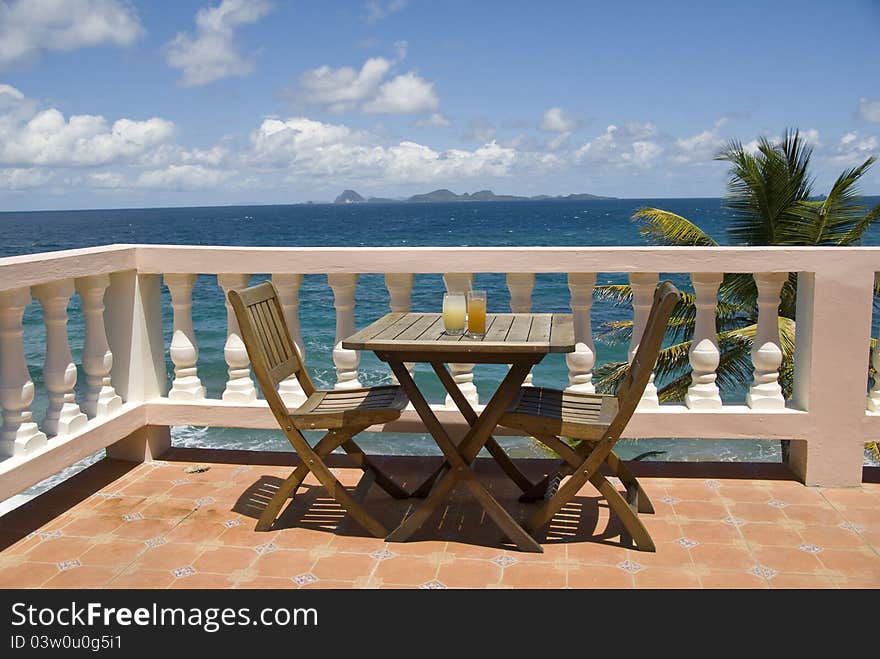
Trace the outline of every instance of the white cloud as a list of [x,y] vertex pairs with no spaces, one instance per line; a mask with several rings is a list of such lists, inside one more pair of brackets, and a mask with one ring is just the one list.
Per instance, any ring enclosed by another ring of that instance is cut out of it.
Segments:
[[470,121],[470,129],[467,135],[465,135],[466,138],[477,142],[488,142],[494,140],[496,135],[496,128],[484,117],[480,117]]
[[65,52],[82,48],[103,45],[127,46],[133,44],[144,32],[138,18],[128,3],[115,0],[14,0],[10,2],[0,2],[0,69],[37,57],[44,50]]
[[630,122],[621,128],[613,124],[608,126],[603,134],[584,144],[574,152],[574,160],[581,163],[585,162],[622,167],[633,166],[640,168],[646,168],[663,153],[663,147],[656,141],[652,139],[656,134],[656,127],[651,123]]
[[675,140],[676,152],[669,157],[674,163],[685,164],[693,163],[700,164],[712,161],[717,153],[723,148],[726,142],[719,132],[727,122],[727,117],[722,117],[714,122],[713,128],[694,135],[679,138]]
[[72,115],[68,121],[58,109],[50,108],[37,113],[25,121],[17,121],[15,115],[0,115],[0,164],[19,166],[69,166],[98,165],[136,157],[170,139],[174,132],[174,123],[160,118],[155,118],[139,121],[123,118],[109,124],[104,117],[93,115]]
[[439,105],[439,101],[433,89],[433,85],[411,72],[396,77],[380,86],[376,97],[363,105],[363,112],[370,114],[412,114],[436,110]]
[[252,60],[240,54],[235,39],[235,29],[243,25],[257,22],[272,9],[269,0],[223,0],[215,7],[200,9],[196,15],[196,37],[186,32],[179,33],[166,47],[166,58],[169,65],[182,70],[181,84],[185,86],[201,86],[229,76],[242,76],[251,73],[254,67]]
[[291,179],[331,177],[338,180],[357,179],[389,183],[456,181],[481,176],[499,177],[508,176],[518,157],[515,149],[501,146],[493,141],[474,150],[452,149],[441,151],[408,140],[389,146],[380,145],[376,136],[341,125],[329,124],[301,117],[284,120],[266,118],[252,136],[251,164],[286,171]]
[[878,140],[876,136],[872,135],[863,136],[853,131],[843,135],[836,146],[832,150],[828,160],[836,165],[852,167],[860,164],[873,155],[877,155],[878,147]]
[[39,187],[51,180],[52,176],[50,172],[36,168],[6,168],[0,170],[0,189],[5,190],[21,190]]
[[171,165],[166,168],[159,170],[152,170],[144,172],[139,176],[136,182],[136,186],[152,189],[162,189],[183,190],[215,187],[231,178],[236,172],[206,168],[200,165]]
[[389,15],[402,10],[407,6],[409,0],[389,0],[386,4],[378,0],[369,0],[365,6],[365,13],[362,18],[365,22],[370,24],[375,23],[385,18]]
[[576,126],[576,122],[568,116],[566,112],[561,107],[552,107],[545,112],[542,119],[541,128],[546,131],[563,133],[572,131]]
[[101,189],[118,189],[128,187],[127,181],[125,176],[118,172],[113,172],[105,171],[103,172],[95,172],[88,175],[87,179],[89,184],[93,187]]
[[347,111],[357,104],[375,96],[382,81],[391,68],[392,62],[380,57],[367,59],[359,72],[349,66],[334,69],[325,65],[305,72],[300,76],[300,85],[304,92],[304,98],[308,103],[326,105],[330,111],[335,113]]
[[443,115],[439,113],[433,113],[428,117],[417,121],[415,125],[418,127],[447,127],[451,126],[451,121]]
[[13,101],[22,100],[25,98],[23,93],[14,87],[10,85],[6,84],[0,84],[0,98],[7,97],[8,99]]
[[865,121],[873,123],[880,123],[880,100],[876,101],[871,101],[864,97],[860,98],[858,111],[859,117]]

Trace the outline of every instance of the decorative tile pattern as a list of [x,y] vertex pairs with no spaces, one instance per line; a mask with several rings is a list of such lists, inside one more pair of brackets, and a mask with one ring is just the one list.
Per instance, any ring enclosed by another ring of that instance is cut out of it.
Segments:
[[664,503],[671,504],[675,504],[680,502],[680,499],[670,496],[666,496],[660,499],[660,501]]
[[41,532],[38,534],[41,539],[45,541],[45,540],[49,540],[58,538],[63,536],[63,532],[60,530],[54,530],[47,532]]
[[777,500],[771,500],[767,502],[767,505],[778,508],[785,508],[788,504],[785,502]]
[[237,474],[249,471],[251,470],[251,467],[247,465],[237,466],[233,471],[233,473]]
[[64,571],[76,568],[82,566],[79,560],[74,559],[60,562],[57,565],[59,571]]
[[272,542],[258,545],[253,548],[256,553],[261,554],[266,554],[274,551],[279,548]]
[[820,552],[824,549],[818,545],[808,544],[801,544],[798,548],[802,551],[815,554]]
[[676,541],[679,545],[687,549],[693,548],[699,544],[697,541],[690,539],[686,537],[682,537]]
[[377,560],[381,561],[393,558],[396,554],[384,548],[373,552],[369,555]]
[[191,482],[190,480],[185,478],[180,478],[182,479],[176,479],[171,482],[175,485],[179,485],[188,484]]
[[441,582],[437,580],[434,580],[424,583],[419,586],[420,589],[447,589],[447,586]]
[[715,480],[706,480],[705,483],[706,487],[713,488],[711,489],[716,489],[720,487],[721,483]]
[[840,528],[852,531],[856,533],[861,533],[865,531],[865,527],[848,522],[844,522],[839,525]]
[[766,579],[770,579],[777,575],[779,571],[763,566],[757,565],[752,568],[749,573]]
[[151,538],[144,541],[144,543],[147,547],[151,548],[163,545],[167,543],[167,541],[164,537],[159,536]]
[[227,528],[232,528],[237,527],[242,525],[242,524],[241,520],[235,519],[231,519],[224,522],[223,526]]
[[293,581],[300,586],[316,582],[319,579],[310,573],[305,573],[293,577]]
[[197,572],[194,568],[190,566],[173,569],[172,574],[177,578],[195,575]]
[[506,567],[511,566],[519,562],[515,557],[506,554],[502,554],[495,557],[491,559],[491,562],[501,567]]
[[628,560],[625,560],[616,566],[625,571],[633,574],[638,572],[642,570],[643,566],[639,563]]
[[205,506],[210,505],[216,503],[216,501],[213,497],[208,496],[197,499],[194,503],[198,506]]
[[119,499],[123,495],[118,491],[113,491],[109,492],[101,492],[96,495],[104,499]]
[[746,521],[741,519],[730,516],[723,520],[724,523],[735,527],[740,527],[745,525]]
[[144,519],[143,515],[139,511],[134,513],[130,513],[122,515],[122,519],[127,522],[142,520]]

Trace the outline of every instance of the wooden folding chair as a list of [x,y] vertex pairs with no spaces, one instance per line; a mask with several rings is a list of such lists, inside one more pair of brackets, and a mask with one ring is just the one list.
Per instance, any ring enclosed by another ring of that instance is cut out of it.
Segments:
[[[394,498],[406,498],[408,493],[382,472],[351,438],[372,425],[386,423],[398,418],[409,400],[399,386],[386,386],[340,390],[316,390],[286,324],[274,285],[267,281],[246,289],[229,291],[229,297],[256,377],[272,412],[300,460],[292,474],[280,485],[259,519],[255,530],[269,530],[277,518],[286,500],[294,495],[310,471],[330,494],[363,527],[377,537],[385,537],[388,531],[349,494],[324,463],[324,458],[340,445],[366,474],[360,483],[370,485],[370,478]],[[295,374],[308,399],[291,413],[276,390],[278,383]],[[314,448],[310,446],[300,430],[324,430],[328,431]]]
[[[628,373],[615,395],[573,393],[538,387],[524,387],[498,424],[526,432],[558,454],[564,460],[555,474],[549,475],[521,497],[524,502],[545,498],[544,503],[531,515],[525,525],[526,530],[534,535],[546,526],[557,512],[571,500],[587,481],[597,488],[620,519],[630,537],[641,551],[655,551],[655,545],[637,513],[653,513],[653,507],[637,480],[612,450],[635,410],[653,371],[670,315],[680,297],[679,291],[669,281],[663,281],[656,289],[646,326]],[[604,463],[623,484],[627,493],[626,500],[599,470]],[[562,437],[582,441],[573,448]],[[560,485],[563,478],[570,475],[569,479]]]

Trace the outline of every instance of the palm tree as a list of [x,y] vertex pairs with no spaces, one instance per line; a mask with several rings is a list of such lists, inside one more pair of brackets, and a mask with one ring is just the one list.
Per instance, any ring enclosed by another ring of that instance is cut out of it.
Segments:
[[[727,234],[734,245],[780,245],[841,246],[858,244],[867,229],[880,218],[880,204],[868,211],[862,206],[856,189],[858,181],[876,160],[872,156],[860,165],[842,172],[824,199],[815,199],[809,170],[812,148],[795,132],[787,131],[779,144],[760,137],[756,153],[749,152],[739,141],[730,141],[715,159],[730,162],[725,206],[732,212]],[[716,323],[721,360],[716,372],[719,386],[742,389],[750,383],[752,374],[750,353],[757,326],[757,288],[750,274],[732,273],[725,275],[719,290]],[[656,370],[659,400],[682,400],[692,379],[688,355],[694,330],[696,311],[693,294],[685,294],[674,312],[667,337],[671,344],[660,352]],[[718,242],[695,224],[682,216],[658,208],[643,207],[632,216],[640,225],[640,232],[650,243],[677,246],[717,246]],[[779,329],[783,359],[780,371],[780,382],[786,399],[792,395],[797,275],[791,272],[782,289],[779,310]],[[627,372],[627,362],[606,363],[596,370],[599,391],[614,391]],[[631,337],[632,321],[606,323],[599,337],[611,342],[627,341]],[[627,285],[597,286],[598,295],[622,305],[631,303],[633,290]]]

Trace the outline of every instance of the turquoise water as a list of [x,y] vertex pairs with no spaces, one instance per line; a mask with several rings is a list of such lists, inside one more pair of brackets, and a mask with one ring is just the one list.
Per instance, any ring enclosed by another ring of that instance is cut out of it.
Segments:
[[[642,205],[658,206],[690,218],[724,245],[728,216],[720,199],[630,199],[620,200],[424,204],[314,205],[0,213],[0,257],[114,243],[300,246],[385,246],[644,245],[629,216]],[[308,366],[318,386],[331,387],[336,379],[331,355],[335,319],[327,276],[306,275],[300,293],[300,313]],[[222,356],[226,321],[222,292],[213,276],[200,276],[194,291],[193,320],[200,349],[199,374],[211,397],[219,397],[225,385],[226,366]],[[776,461],[780,456],[778,442],[746,441],[713,441],[662,438],[619,443],[620,452],[625,458],[656,450],[648,459]],[[290,450],[279,432],[187,427],[174,429],[175,444]],[[361,275],[356,294],[356,325],[361,328],[388,311],[388,295],[382,275]],[[44,356],[45,335],[39,305],[33,302],[25,313],[25,348],[32,379],[42,393],[41,367]],[[533,298],[534,311],[568,311],[569,295],[565,275],[537,274]],[[420,434],[363,436],[365,449],[383,452],[413,454],[438,452],[432,441]],[[441,274],[417,276],[412,298],[413,311],[437,311],[443,288]],[[508,310],[509,296],[502,273],[475,276],[475,287],[487,290],[489,310]],[[562,355],[551,355],[534,369],[535,384],[558,387],[567,385],[567,371]],[[370,353],[361,354],[360,380],[365,386],[390,382],[387,368]],[[70,341],[75,363],[80,361],[84,333],[76,295],[70,303]],[[477,366],[474,381],[486,401],[504,373],[503,366]],[[594,335],[608,321],[631,317],[631,311],[598,301],[593,308]],[[419,365],[415,378],[431,402],[441,402],[445,395],[428,367]],[[597,364],[624,359],[627,346],[597,343]],[[171,337],[171,307],[167,290],[162,289],[166,347]],[[504,440],[519,454],[534,454],[537,450],[525,439]],[[728,403],[744,402],[745,390],[726,390],[721,393]],[[626,281],[619,273],[598,273],[598,284]],[[39,393],[34,405],[35,417],[42,418],[47,401]],[[684,288],[689,288],[687,277],[680,273],[663,273]],[[880,231],[872,230],[865,243],[880,244]],[[82,395],[86,378],[80,370],[77,395]],[[255,272],[253,283],[268,276]],[[174,367],[168,360],[169,386]]]

